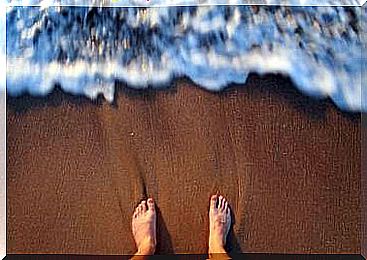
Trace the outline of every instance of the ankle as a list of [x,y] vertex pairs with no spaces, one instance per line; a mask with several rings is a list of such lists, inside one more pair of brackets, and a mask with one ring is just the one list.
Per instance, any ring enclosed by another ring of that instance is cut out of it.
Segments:
[[145,241],[139,245],[138,250],[138,254],[141,255],[153,255],[155,251],[156,244],[154,240],[148,239],[149,240]]
[[137,254],[140,255],[153,255],[155,250],[155,248],[153,247],[141,247],[140,249],[139,247]]
[[211,254],[226,254],[226,251],[223,245],[221,244],[213,244],[209,243],[209,248],[208,253]]

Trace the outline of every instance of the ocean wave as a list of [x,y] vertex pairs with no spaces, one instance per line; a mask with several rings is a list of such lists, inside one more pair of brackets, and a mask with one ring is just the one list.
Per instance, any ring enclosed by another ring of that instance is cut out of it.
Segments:
[[68,6],[82,6],[125,7],[134,7],[178,6],[186,6],[209,5],[269,5],[308,6],[312,5],[323,6],[361,6],[367,1],[363,0],[249,0],[243,1],[245,0],[169,0],[171,1],[163,0],[5,0],[8,5],[17,6],[55,6],[59,5]]
[[366,47],[362,37],[366,32],[366,9],[356,7],[217,6],[196,6],[133,8],[82,7],[44,6],[37,7],[9,7],[6,14],[7,72],[7,92],[11,95],[17,95],[26,92],[36,95],[44,95],[50,92],[57,83],[67,92],[75,94],[83,94],[94,99],[101,93],[109,102],[113,102],[115,81],[125,81],[129,86],[138,88],[157,87],[170,84],[173,79],[179,77],[188,77],[200,86],[217,92],[232,83],[245,83],[249,72],[266,73],[281,73],[290,76],[298,88],[307,94],[322,97],[330,97],[342,109],[353,111],[367,111],[367,97],[362,90],[362,68],[366,68],[366,60],[362,49]]

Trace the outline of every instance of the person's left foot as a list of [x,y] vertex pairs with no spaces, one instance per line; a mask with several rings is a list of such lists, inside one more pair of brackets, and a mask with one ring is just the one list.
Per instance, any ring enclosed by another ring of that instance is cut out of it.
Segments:
[[210,200],[209,221],[210,225],[209,246],[209,254],[225,254],[226,252],[224,248],[226,243],[226,238],[229,232],[231,224],[231,220],[230,209],[227,200],[223,196],[213,195]]
[[138,250],[138,254],[143,255],[150,255],[154,254],[155,249],[156,245],[156,214],[154,200],[150,197],[147,201],[143,200],[136,208],[133,215],[132,220],[132,230],[133,234]]

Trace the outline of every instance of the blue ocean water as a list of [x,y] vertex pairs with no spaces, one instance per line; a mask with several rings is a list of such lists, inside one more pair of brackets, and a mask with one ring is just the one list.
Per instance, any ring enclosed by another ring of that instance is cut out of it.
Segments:
[[[56,83],[60,85],[64,91],[74,94],[82,94],[94,99],[101,93],[109,102],[113,101],[116,81],[125,81],[130,87],[141,88],[167,86],[177,77],[187,77],[200,86],[210,90],[219,91],[233,83],[245,83],[249,72],[264,73],[280,73],[290,76],[297,87],[306,94],[321,97],[331,97],[335,104],[344,110],[355,111],[367,111],[367,97],[362,90],[362,68],[366,68],[366,59],[363,51],[365,47],[363,35],[366,35],[366,8],[347,6],[324,6],[320,7],[276,6],[221,5],[165,7],[161,6],[139,7],[96,7],[50,6],[43,5],[39,7],[24,7],[18,6],[8,7],[6,15],[7,92],[11,95],[18,95],[27,92],[36,95],[45,95],[52,91]],[[352,4],[357,1],[345,1]]]

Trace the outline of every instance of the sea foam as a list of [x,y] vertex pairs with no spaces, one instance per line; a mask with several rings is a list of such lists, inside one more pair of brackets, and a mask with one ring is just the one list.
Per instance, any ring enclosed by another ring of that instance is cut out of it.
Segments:
[[[38,7],[9,7],[6,14],[7,72],[7,92],[11,95],[17,95],[26,92],[36,95],[47,95],[58,83],[64,91],[74,94],[82,94],[94,99],[101,93],[109,102],[113,101],[116,81],[125,81],[130,87],[140,88],[168,86],[172,80],[178,77],[187,77],[200,86],[210,90],[219,91],[233,83],[245,83],[249,72],[264,73],[280,73],[290,76],[298,88],[306,94],[322,97],[330,97],[341,109],[353,111],[367,111],[367,97],[362,90],[362,68],[366,68],[366,61],[363,49],[365,45],[362,36],[366,34],[366,8],[333,6],[314,7],[258,6],[238,5],[173,6],[169,7],[153,6],[139,8],[129,7],[81,7],[49,6],[45,4]],[[345,1],[346,4],[352,5],[359,1]],[[270,4],[277,1],[264,1]]]

